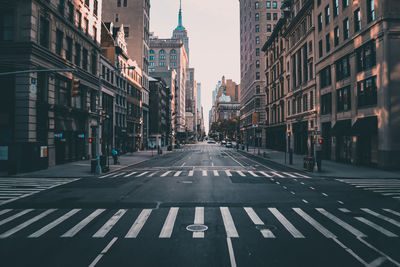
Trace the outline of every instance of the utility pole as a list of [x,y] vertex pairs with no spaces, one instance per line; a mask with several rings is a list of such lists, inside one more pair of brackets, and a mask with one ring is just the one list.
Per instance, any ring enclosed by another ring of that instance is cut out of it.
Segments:
[[98,107],[96,110],[98,114],[97,115],[97,124],[96,152],[97,165],[96,166],[96,174],[101,174],[102,172],[100,161],[100,149],[101,151],[100,142],[100,134],[101,116],[101,112],[102,108],[101,101],[102,81],[101,82],[102,76],[99,72],[99,81],[98,100]]

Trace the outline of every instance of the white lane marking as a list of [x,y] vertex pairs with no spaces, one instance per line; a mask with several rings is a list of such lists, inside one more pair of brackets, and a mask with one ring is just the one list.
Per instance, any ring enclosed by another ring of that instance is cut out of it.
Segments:
[[329,196],[325,193],[322,193],[323,196],[327,197]]
[[228,154],[230,153],[226,153],[227,156],[231,158],[231,159],[237,163],[242,167],[246,167],[245,166],[235,159],[230,155]]
[[207,176],[207,171],[206,170],[202,170],[202,176]]
[[[255,225],[264,225],[264,223],[255,212],[252,208],[248,207],[244,207],[244,209],[252,221]],[[260,231],[264,238],[275,238],[274,234],[268,229],[261,229]]]
[[211,161],[211,166],[214,167],[214,163],[212,162]]
[[183,167],[186,165],[186,162],[185,162],[180,166]]
[[178,212],[179,208],[177,207],[171,207],[169,211],[169,213],[166,219],[163,227],[159,236],[159,238],[170,238],[172,234],[175,222]]
[[295,172],[294,174],[301,177],[305,178],[309,178],[308,179],[312,177],[305,175]]
[[377,267],[383,265],[381,264],[387,260],[385,257],[380,257],[376,259],[369,264],[369,267]]
[[366,262],[351,249],[346,246],[337,239],[335,238],[333,239],[331,240],[333,240],[341,247],[351,255],[362,264],[367,267],[370,267],[370,265]]
[[329,238],[336,238],[336,236],[331,232],[320,224],[320,223],[315,220],[300,208],[293,208],[294,211],[299,215],[306,221],[310,224],[318,231],[326,237]]
[[116,173],[112,173],[98,177],[101,179],[106,178],[110,176],[115,174]]
[[369,213],[369,214],[379,218],[388,222],[398,227],[400,227],[400,222],[397,221],[388,217],[375,212],[371,210],[366,208],[364,208],[360,209],[367,213]]
[[72,216],[81,210],[82,209],[73,209],[59,218],[55,220],[49,224],[45,226],[39,230],[28,236],[28,238],[37,238],[41,236],[46,233]]
[[231,239],[228,236],[227,241],[228,248],[230,259],[231,267],[235,267],[237,266],[236,264],[235,255],[234,257],[234,252]]
[[132,172],[128,174],[123,177],[128,177],[132,176],[138,172]]
[[226,175],[229,177],[233,176],[232,175],[230,171],[229,170],[225,170]]
[[125,238],[136,238],[140,232],[146,222],[152,211],[152,209],[143,209],[142,211],[126,235]]
[[249,172],[252,176],[256,177],[260,177],[252,171],[248,171],[248,174]]
[[338,210],[344,213],[350,213],[351,211],[346,208],[339,208]]
[[24,210],[18,213],[11,216],[0,221],[0,226],[9,222],[26,214],[34,210],[35,209],[28,209]]
[[89,266],[89,267],[93,267],[97,265],[97,264],[101,259],[109,250],[117,240],[119,238],[115,237],[114,237],[103,250],[93,261]]
[[117,172],[116,174],[111,177],[113,178],[124,175],[126,172]]
[[194,175],[194,171],[192,170],[190,170],[188,176],[193,176]]
[[127,211],[126,209],[121,209],[115,213],[93,236],[95,238],[102,238],[106,236],[108,232],[109,232],[122,217]]
[[183,172],[181,171],[177,171],[174,175],[174,177],[176,177],[181,176],[179,175]]
[[140,177],[145,175],[150,172],[146,171],[142,173],[136,176],[136,177]]
[[276,184],[280,185],[280,182],[276,182]]
[[385,235],[389,237],[398,237],[397,235],[376,224],[370,221],[365,218],[361,217],[356,217],[354,218],[361,222],[380,232]]
[[319,208],[315,209],[325,216],[330,219],[343,228],[351,233],[357,237],[367,237],[365,234],[360,231],[356,229],[352,226],[345,222],[340,219],[332,214],[326,211],[325,209],[321,208]]
[[237,231],[235,225],[228,207],[220,207],[220,211],[222,216],[224,225],[226,232],[228,238],[238,238],[239,236]]
[[[195,209],[195,213],[194,224],[200,225],[204,225],[204,207],[196,207]],[[205,234],[204,232],[193,232],[193,238],[204,238]]]
[[160,176],[163,177],[164,177],[171,173],[173,171],[169,171],[165,172],[165,173]]
[[237,172],[240,176],[245,177],[246,175],[241,171],[237,171]]
[[0,235],[0,239],[3,239],[8,237],[27,227],[33,223],[39,220],[57,210],[58,209],[49,209],[34,217],[15,227]]
[[272,176],[262,171],[258,172],[260,173],[266,177],[270,178],[274,176]]
[[294,195],[295,195],[295,192],[291,191],[289,192]]
[[309,187],[310,189],[315,190],[315,188],[313,187]]
[[358,238],[358,240],[375,251],[383,256],[388,260],[395,264],[396,266],[400,266],[400,263],[394,260],[386,254],[375,247],[367,242],[367,241],[362,238]]
[[305,183],[303,182],[299,182],[303,185],[305,185]]
[[275,208],[268,208],[269,210],[276,218],[289,232],[294,238],[305,238],[303,234],[294,227],[279,211]]
[[[400,191],[399,193],[385,193],[379,192],[383,194],[381,195],[387,196],[391,196],[400,195]],[[376,192],[378,191],[373,191]]]
[[303,202],[307,204],[309,203],[307,200],[303,199],[302,200]]
[[148,176],[148,177],[152,177],[158,173],[158,171],[156,171],[154,172],[149,175]]
[[400,213],[392,210],[390,209],[382,209],[385,211],[393,214],[397,216],[400,216]]
[[215,176],[219,176],[219,174],[217,170],[215,170],[213,171],[214,175]]
[[270,172],[275,176],[277,176],[281,178],[285,178],[286,177],[282,175],[277,173],[278,172]]
[[287,172],[281,172],[284,174],[288,176],[293,178],[297,178],[298,177],[292,174]]
[[105,211],[105,209],[98,209],[92,213],[87,217],[83,220],[68,231],[61,236],[62,237],[72,237],[74,236],[81,230],[86,226],[94,219],[99,215]]
[[6,210],[1,210],[0,213],[0,215],[6,214],[7,213],[13,210],[11,209],[4,209]]
[[340,201],[337,202],[341,204],[344,205],[344,202]]
[[285,186],[282,187],[285,189],[287,189],[287,187]]

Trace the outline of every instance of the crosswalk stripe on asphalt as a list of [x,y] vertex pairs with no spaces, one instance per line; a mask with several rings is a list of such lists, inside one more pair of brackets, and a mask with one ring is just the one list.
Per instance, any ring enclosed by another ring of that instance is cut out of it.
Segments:
[[227,236],[229,238],[238,238],[239,236],[237,231],[233,220],[228,207],[220,207],[220,209]]
[[101,238],[106,236],[107,234],[111,229],[122,217],[127,211],[126,209],[121,209],[115,213],[103,226],[103,227],[96,232],[93,236],[93,237],[97,238]]
[[380,232],[385,235],[389,237],[398,237],[397,235],[376,224],[370,221],[363,217],[356,217],[354,218],[361,222]]
[[369,213],[369,214],[386,221],[398,227],[400,227],[400,222],[399,222],[384,215],[378,213],[366,208],[364,208],[360,209],[367,213]]
[[152,211],[151,209],[144,209],[140,214],[134,223],[131,228],[126,235],[125,238],[136,238],[140,232],[150,215]]
[[0,221],[0,226],[7,223],[24,215],[34,210],[35,209],[28,209],[24,210],[18,213],[11,216]]
[[[204,207],[196,207],[195,210],[195,215],[194,224],[199,225],[204,225]],[[196,231],[198,232],[193,232],[193,238],[204,238],[205,234],[204,232],[200,232]]]
[[172,234],[175,222],[179,209],[178,207],[171,207],[168,215],[166,219],[163,227],[159,236],[159,238],[170,238]]
[[[248,207],[245,207],[244,209],[248,215],[255,225],[262,226],[264,225],[264,223],[255,212],[252,208]],[[260,229],[260,231],[264,238],[275,238],[275,236],[270,229]]]
[[104,209],[98,209],[95,211],[72,228],[61,236],[62,237],[73,237],[86,226],[93,220],[98,216],[106,210]]
[[329,238],[336,238],[336,236],[327,229],[320,224],[320,223],[315,220],[301,209],[299,208],[293,208],[293,210],[305,220],[309,223],[317,230],[326,237]]
[[276,208],[269,208],[270,211],[277,219],[289,232],[294,238],[305,238],[303,234],[293,226],[293,224],[286,219],[283,215],[283,214],[279,212]]

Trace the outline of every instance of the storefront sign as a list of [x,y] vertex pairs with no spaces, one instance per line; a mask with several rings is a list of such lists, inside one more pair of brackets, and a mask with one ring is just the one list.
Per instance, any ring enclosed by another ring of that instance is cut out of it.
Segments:
[[43,158],[47,158],[48,154],[48,147],[46,146],[41,146],[40,149],[40,157]]
[[81,139],[84,139],[85,138],[85,134],[78,134],[77,137]]
[[56,138],[63,138],[63,134],[61,133],[57,133],[53,136]]
[[8,160],[8,146],[0,146],[0,160]]

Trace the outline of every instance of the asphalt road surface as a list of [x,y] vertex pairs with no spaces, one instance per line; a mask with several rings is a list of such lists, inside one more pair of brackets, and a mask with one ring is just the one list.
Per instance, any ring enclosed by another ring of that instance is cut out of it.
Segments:
[[325,266],[400,266],[400,181],[395,179],[351,179],[321,178],[317,175],[286,168],[233,149],[228,149],[216,144],[189,145],[168,155],[95,178],[75,179],[27,178],[0,178],[0,266],[38,266],[42,267],[73,266],[251,266]]

